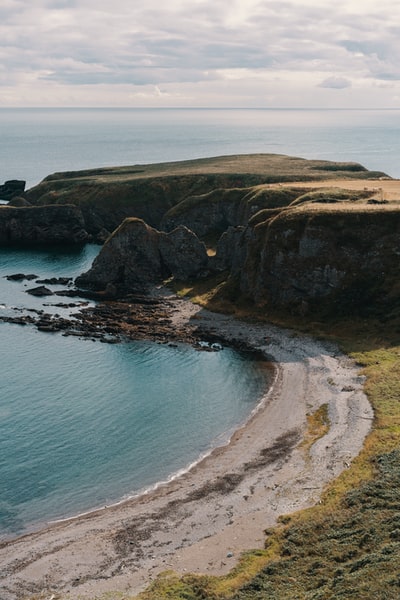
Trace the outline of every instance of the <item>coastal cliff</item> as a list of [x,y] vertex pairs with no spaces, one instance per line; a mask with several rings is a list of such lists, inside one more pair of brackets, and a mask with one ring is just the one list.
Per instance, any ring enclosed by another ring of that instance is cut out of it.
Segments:
[[231,277],[238,278],[241,293],[250,298],[256,303],[302,313],[328,311],[338,315],[359,312],[365,313],[372,309],[384,309],[400,300],[398,287],[400,246],[400,209],[393,207],[374,205],[355,205],[351,208],[336,205],[321,207],[308,205],[299,209],[287,210],[244,231],[236,243],[240,245],[247,236],[245,251],[239,264],[232,263]]
[[89,237],[86,231],[83,217],[79,208],[72,205],[59,206],[55,205],[39,206],[15,206],[5,205],[0,207],[0,246],[19,245],[43,245],[66,244],[82,244],[88,241]]
[[[270,205],[268,201],[262,198],[255,186],[285,182],[308,181],[313,182],[324,179],[368,179],[380,177],[385,175],[369,171],[357,163],[350,163],[312,160],[275,154],[256,154],[229,156],[158,164],[96,169],[73,172],[58,173],[48,176],[40,183],[26,192],[25,196],[32,205],[39,206],[51,204],[73,204],[79,207],[84,218],[86,231],[96,239],[102,242],[128,217],[140,218],[154,228],[171,230],[180,225],[185,225],[201,235],[213,227],[220,233],[228,226],[240,224],[259,209]],[[276,194],[275,204],[281,206],[293,200],[293,195]]]
[[381,185],[391,180],[382,173],[370,172],[359,164],[309,160],[293,157],[266,154],[223,157],[154,165],[108,168],[52,175],[24,194],[24,200],[32,206],[0,207],[0,244],[24,244],[83,243],[90,240],[106,242],[90,271],[77,278],[77,285],[119,294],[132,290],[143,290],[172,276],[177,280],[205,280],[219,273],[225,280],[218,291],[233,290],[234,302],[240,298],[271,308],[277,308],[296,313],[365,311],[367,307],[389,307],[398,301],[399,201],[384,199]]
[[240,297],[259,305],[305,315],[309,312],[345,314],[387,311],[388,307],[397,305],[400,299],[398,286],[400,245],[400,210],[386,205],[355,204],[351,207],[334,205],[316,206],[308,204],[278,211],[264,211],[246,226],[228,228],[218,242],[215,256],[208,257],[204,245],[193,232],[182,225],[170,233],[159,232],[137,219],[126,219],[105,244],[90,271],[77,279],[76,284],[104,290],[109,284],[116,285],[120,291],[143,290],[169,276],[184,280],[202,278],[224,270],[228,287],[236,289],[236,301]]

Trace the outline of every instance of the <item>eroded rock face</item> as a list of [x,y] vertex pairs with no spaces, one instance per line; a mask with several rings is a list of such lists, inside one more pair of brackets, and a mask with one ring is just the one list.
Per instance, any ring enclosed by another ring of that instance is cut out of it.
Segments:
[[42,207],[14,207],[5,205],[0,207],[0,245],[34,245],[57,244],[82,244],[88,241],[89,237],[84,227],[84,221],[79,207],[68,205],[50,205]]
[[77,285],[100,290],[110,284],[134,289],[143,287],[147,282],[159,280],[164,275],[159,250],[159,232],[148,225],[143,220],[132,218],[124,221],[114,232],[105,243],[99,254],[94,261],[89,271],[79,276],[76,280]]
[[331,210],[327,211],[303,210],[284,211],[277,217],[255,226],[250,237],[248,232],[246,255],[239,273],[241,292],[259,303],[306,313],[322,306],[329,312],[346,313],[368,309],[368,304],[384,305],[395,292],[400,273],[400,213],[397,209],[365,209],[358,211]]
[[229,270],[233,274],[239,271],[246,255],[242,251],[245,241],[244,231],[250,231],[250,229],[243,226],[238,226],[236,227],[230,227],[222,234],[217,243],[216,252],[215,256],[210,258],[210,267],[216,271],[224,271]]
[[208,262],[206,247],[191,230],[184,226],[179,226],[168,234],[160,232],[160,252],[163,262],[167,269],[175,278],[184,280],[198,276],[201,272],[207,268]]
[[88,272],[75,279],[78,286],[102,290],[111,285],[116,286],[116,290],[144,290],[150,286],[170,276],[182,279],[199,275],[200,271],[206,267],[208,259],[205,246],[193,233],[185,227],[180,227],[168,234],[159,231],[149,226],[142,219],[133,218],[125,220],[106,242],[91,268]]

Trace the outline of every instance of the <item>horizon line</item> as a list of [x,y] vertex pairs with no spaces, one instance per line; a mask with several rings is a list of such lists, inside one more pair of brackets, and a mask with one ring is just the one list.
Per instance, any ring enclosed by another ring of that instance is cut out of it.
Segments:
[[240,107],[220,106],[216,107],[210,106],[178,106],[174,107],[166,106],[98,106],[30,106],[0,106],[0,110],[22,110],[26,109],[33,110],[35,109],[40,110],[259,110],[284,111],[297,110],[310,111],[314,110],[325,111],[369,111],[373,110],[392,111],[400,110],[400,107],[294,107],[277,107],[279,106],[263,107],[241,106]]

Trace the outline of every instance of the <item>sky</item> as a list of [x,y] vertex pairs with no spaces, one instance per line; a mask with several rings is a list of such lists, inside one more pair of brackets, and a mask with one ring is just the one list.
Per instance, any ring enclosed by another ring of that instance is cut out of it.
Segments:
[[175,107],[340,108],[400,108],[400,3],[396,0],[135,0],[0,0],[0,107],[38,106],[105,107]]

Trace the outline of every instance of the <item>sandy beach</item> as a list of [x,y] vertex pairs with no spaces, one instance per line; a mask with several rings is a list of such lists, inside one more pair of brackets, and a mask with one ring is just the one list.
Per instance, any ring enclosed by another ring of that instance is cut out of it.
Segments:
[[[171,315],[173,325],[181,329],[198,327],[227,341],[240,342],[262,352],[276,363],[274,383],[266,393],[257,411],[242,428],[235,433],[227,446],[216,449],[187,473],[143,496],[66,521],[49,525],[44,529],[0,545],[0,596],[2,600],[17,600],[44,592],[50,596],[59,593],[69,600],[99,597],[106,592],[117,590],[133,595],[139,592],[160,572],[171,569],[180,572],[219,574],[226,573],[234,566],[242,551],[264,546],[264,529],[273,525],[279,516],[315,504],[326,484],[346,468],[361,449],[373,419],[372,410],[362,389],[363,381],[355,364],[330,344],[272,326],[244,323],[227,316],[210,313],[186,301],[175,299]],[[327,404],[331,426],[328,433],[307,450],[300,444],[305,431],[307,416],[323,404]]]

